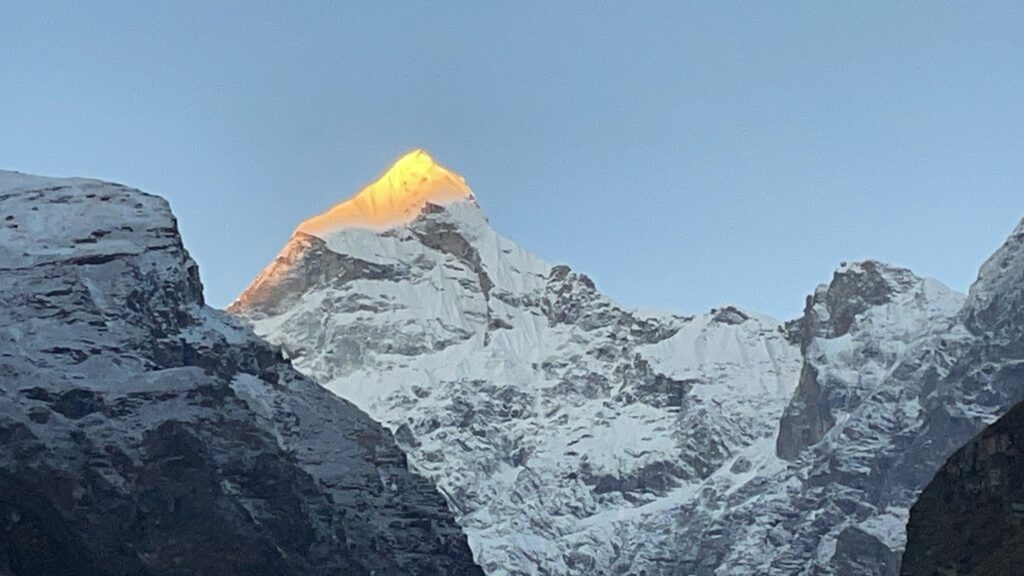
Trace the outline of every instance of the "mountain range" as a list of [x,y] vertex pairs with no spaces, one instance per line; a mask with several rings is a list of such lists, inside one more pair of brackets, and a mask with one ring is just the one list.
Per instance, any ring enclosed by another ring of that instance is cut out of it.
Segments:
[[[944,547],[959,525],[945,521],[978,506],[975,478],[1014,478],[1013,406],[1024,399],[1024,221],[984,265],[967,295],[900,267],[874,261],[844,263],[807,298],[802,317],[784,322],[735,305],[689,315],[626,309],[601,293],[592,279],[564,264],[549,264],[493,231],[465,179],[414,149],[350,199],[300,224],[282,250],[223,313],[205,306],[196,265],[185,251],[166,201],[117,184],[0,172],[0,374],[0,537],[0,574],[45,574],[76,565],[79,574],[246,574],[785,575],[927,574],[976,565],[977,550]],[[1015,513],[1013,482],[987,485],[1006,497],[990,514]],[[1010,549],[1012,533],[988,545]]]
[[910,506],[949,454],[1024,396],[1016,366],[1021,319],[1024,228],[1018,228],[985,266],[967,296],[901,268],[874,261],[845,263],[808,297],[803,317],[786,323],[731,305],[695,315],[652,314],[624,309],[598,291],[593,280],[564,265],[550,265],[494,232],[462,178],[415,149],[352,198],[300,225],[281,252],[227,309],[280,349],[302,371],[391,428],[414,470],[435,482],[468,535],[476,559],[488,574],[898,574]]

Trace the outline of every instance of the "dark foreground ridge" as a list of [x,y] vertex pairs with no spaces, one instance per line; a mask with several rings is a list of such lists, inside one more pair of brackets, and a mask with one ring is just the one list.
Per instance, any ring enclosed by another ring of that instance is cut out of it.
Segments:
[[53,180],[0,171],[0,429],[0,575],[245,575],[482,574],[444,501],[428,481],[412,473],[389,433],[359,410],[299,374],[269,346],[219,312],[204,306],[197,267],[184,249],[165,200],[117,185],[85,180]]
[[908,543],[903,559],[902,576],[930,576],[934,574],[955,574],[959,576],[1018,575],[1024,565],[1024,429],[1024,404],[1019,404],[1007,414],[969,442],[950,458],[928,486],[912,509],[908,526]]

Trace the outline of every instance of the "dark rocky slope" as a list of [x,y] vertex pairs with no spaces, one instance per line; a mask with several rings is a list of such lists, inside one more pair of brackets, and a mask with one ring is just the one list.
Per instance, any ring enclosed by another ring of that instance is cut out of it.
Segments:
[[270,347],[221,313],[204,306],[197,268],[183,248],[173,216],[164,200],[118,185],[86,180],[53,180],[0,171],[0,575],[245,575],[479,574],[463,535],[431,483],[411,473],[389,433],[359,410],[299,374]]
[[901,572],[905,576],[930,576],[935,575],[980,576],[1011,575],[1024,573],[1024,404],[1019,404],[1007,414],[969,442],[952,456],[929,484],[911,510],[908,526],[908,541]]

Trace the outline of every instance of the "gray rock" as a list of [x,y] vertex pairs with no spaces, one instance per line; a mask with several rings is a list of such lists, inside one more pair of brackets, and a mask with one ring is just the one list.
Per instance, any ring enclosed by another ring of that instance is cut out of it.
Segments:
[[975,576],[1018,573],[1024,564],[1024,435],[1024,404],[1018,404],[1012,410],[972,439],[949,458],[925,489],[911,510],[907,533],[907,545],[900,573],[905,576],[944,574]]

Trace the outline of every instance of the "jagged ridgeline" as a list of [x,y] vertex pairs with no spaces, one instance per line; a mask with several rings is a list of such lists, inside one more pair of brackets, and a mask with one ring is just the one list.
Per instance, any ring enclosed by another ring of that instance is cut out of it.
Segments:
[[728,307],[695,317],[628,312],[601,294],[589,278],[564,266],[551,266],[493,231],[464,181],[419,150],[404,156],[358,195],[301,225],[279,255],[228,309],[284,350],[297,367],[390,427],[415,468],[437,482],[468,534],[477,559],[492,574],[591,574],[674,569],[678,535],[673,510],[695,498],[707,482],[724,488],[745,481],[755,468],[772,465],[776,424],[796,384],[801,356],[774,319]]
[[[271,342],[270,346],[229,316],[204,306],[198,276],[164,200],[114,184],[0,174],[0,574],[466,574],[488,574],[807,575],[920,574],[945,570],[981,574],[997,565],[976,561],[1013,540],[977,536],[946,547],[951,525],[935,519],[949,495],[953,517],[975,507],[995,515],[1014,508],[1013,414],[958,453],[925,491],[948,457],[1024,397],[1024,222],[986,264],[966,297],[908,270],[872,261],[844,264],[808,298],[803,317],[786,323],[730,305],[693,315],[627,311],[603,295],[586,275],[542,261],[492,230],[465,181],[419,149],[405,156],[357,196],[301,224],[280,254],[228,310]],[[975,488],[994,473],[1007,482]],[[901,568],[909,515],[911,541]]]
[[[548,264],[493,231],[465,181],[419,150],[404,157],[355,197],[300,225],[283,250],[228,309],[292,357],[295,366],[390,427],[415,468],[436,482],[468,534],[477,559],[489,574],[694,574],[699,575],[898,574],[909,507],[949,454],[1024,394],[1012,380],[985,376],[1015,358],[997,336],[1020,329],[1020,274],[1024,264],[1008,257],[986,265],[969,297],[901,268],[871,261],[845,264],[809,297],[803,317],[785,324],[748,310],[728,306],[695,316],[627,311],[600,293],[592,280],[566,266]],[[1016,254],[1017,232],[1000,253]]]
[[197,267],[183,248],[174,219],[165,200],[119,185],[80,179],[50,179],[0,171],[0,575],[262,575],[479,574],[462,533],[441,496],[428,481],[411,472],[389,433],[359,410],[295,371],[276,351],[227,316],[204,305]]

